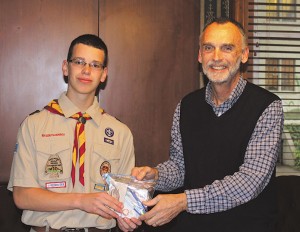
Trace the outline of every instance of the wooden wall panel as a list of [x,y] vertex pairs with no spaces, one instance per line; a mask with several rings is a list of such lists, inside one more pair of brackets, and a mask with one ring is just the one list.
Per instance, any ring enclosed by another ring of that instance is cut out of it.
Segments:
[[28,1],[20,0],[5,0],[0,2],[0,104],[0,126],[1,130],[0,147],[0,182],[8,180],[9,174],[18,128],[23,119],[30,113],[41,108],[53,98],[57,98],[62,91],[66,89],[66,85],[63,80],[61,69],[62,60],[66,58],[69,45],[72,39],[81,34],[86,33],[98,34],[98,0],[92,0],[88,1],[82,0],[32,0]]
[[66,88],[61,72],[61,62],[65,58],[69,44],[74,37],[80,34],[89,33],[97,34],[100,29],[100,35],[108,45],[110,58],[109,67],[109,76],[106,88],[100,92],[101,104],[107,111],[127,124],[133,132],[136,147],[137,165],[145,164],[153,165],[168,158],[171,125],[173,113],[177,103],[184,95],[199,86],[199,77],[197,57],[199,29],[199,0],[149,0],[145,1],[137,0],[94,0],[90,1],[80,0],[33,0],[29,1],[17,0],[0,1],[0,123],[2,135],[0,141],[0,183],[8,180],[12,157],[18,128],[23,119],[30,113],[43,107],[50,99],[55,98]]
[[129,126],[133,133],[137,159],[137,165],[154,165],[167,159],[169,155],[170,133],[173,113],[178,102],[185,94],[199,87],[199,74],[197,61],[200,11],[198,0],[148,0],[144,1],[138,0],[100,0],[100,35],[108,45],[109,55],[109,68],[108,79],[105,89],[100,92],[101,106],[109,113],[117,117]]

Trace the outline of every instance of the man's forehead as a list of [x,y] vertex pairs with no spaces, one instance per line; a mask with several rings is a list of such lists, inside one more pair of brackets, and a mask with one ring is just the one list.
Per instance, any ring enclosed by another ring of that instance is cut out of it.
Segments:
[[238,28],[233,24],[229,22],[224,24],[220,24],[214,23],[208,26],[205,30],[202,37],[202,44],[206,44],[208,43],[212,44],[216,43],[227,44],[235,44],[241,42],[242,36]]

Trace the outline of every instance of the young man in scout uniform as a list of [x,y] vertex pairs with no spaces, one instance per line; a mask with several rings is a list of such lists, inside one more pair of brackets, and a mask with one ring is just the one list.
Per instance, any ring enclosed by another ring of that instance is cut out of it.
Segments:
[[119,226],[122,230],[126,230],[121,224],[126,220],[125,226],[131,223],[129,219],[120,219],[115,212],[122,212],[122,204],[106,192],[106,185],[102,178],[102,174],[108,172],[128,175],[135,163],[133,140],[131,132],[127,126],[108,114],[100,108],[95,94],[100,83],[106,80],[108,70],[107,65],[108,54],[106,44],[97,36],[87,34],[78,37],[71,42],[67,59],[63,61],[62,68],[63,74],[68,80],[68,89],[57,99],[53,100],[41,110],[27,117],[21,125],[17,137],[17,144],[12,166],[8,189],[12,191],[16,205],[23,210],[22,222],[32,226],[31,231],[89,231],[113,231],[116,226],[116,221],[112,218],[118,218]]

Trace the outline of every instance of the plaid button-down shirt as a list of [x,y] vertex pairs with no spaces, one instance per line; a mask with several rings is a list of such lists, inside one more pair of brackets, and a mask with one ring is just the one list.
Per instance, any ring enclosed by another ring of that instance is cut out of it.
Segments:
[[[277,158],[280,148],[283,125],[283,112],[281,100],[276,100],[269,105],[260,117],[249,141],[244,158],[244,163],[240,166],[239,171],[222,179],[213,181],[213,183],[202,188],[185,190],[187,197],[188,207],[187,211],[196,214],[205,214],[224,211],[242,204],[256,197],[263,190],[270,180],[273,171],[276,165]],[[159,173],[159,178],[156,187],[157,190],[166,191],[170,191],[182,186],[184,182],[185,171],[182,142],[181,138],[179,120],[180,122],[180,102],[174,113],[171,135],[170,156],[169,160],[157,166]],[[206,102],[211,105],[216,115],[220,116],[232,107],[242,93],[247,81],[241,78],[227,101],[218,106],[215,105],[212,100],[212,91],[210,82],[206,88]]]

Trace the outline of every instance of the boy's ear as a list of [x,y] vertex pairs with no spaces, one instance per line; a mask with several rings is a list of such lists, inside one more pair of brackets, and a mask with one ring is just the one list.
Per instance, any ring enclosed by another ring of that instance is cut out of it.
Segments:
[[64,60],[62,64],[62,69],[63,75],[67,77],[68,75],[68,61],[66,60]]
[[108,68],[106,67],[105,66],[101,75],[100,81],[103,83],[104,83],[107,77],[108,72]]

